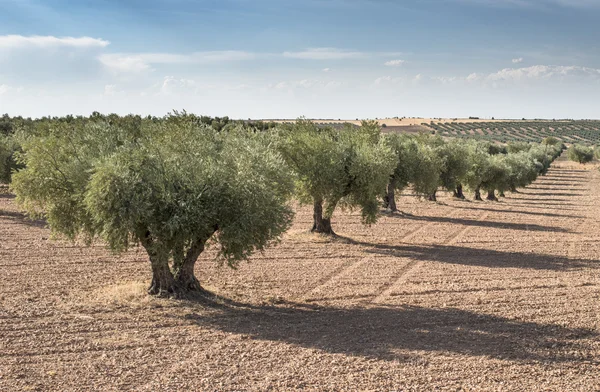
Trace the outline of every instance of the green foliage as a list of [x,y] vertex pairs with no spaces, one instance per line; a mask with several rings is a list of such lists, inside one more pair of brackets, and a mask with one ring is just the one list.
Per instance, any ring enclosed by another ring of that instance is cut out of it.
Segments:
[[464,177],[469,169],[469,163],[466,157],[468,153],[467,149],[464,144],[457,141],[452,141],[447,143],[444,143],[435,148],[436,153],[440,159],[441,165],[439,185],[447,190],[451,191],[455,190],[458,185]]
[[348,127],[336,129],[330,127],[320,128],[311,121],[299,120],[295,123],[285,126],[279,132],[278,146],[285,160],[295,173],[297,181],[297,195],[302,203],[325,203],[324,218],[331,218],[337,205],[350,208],[357,207],[361,209],[363,223],[373,223],[377,220],[378,204],[377,197],[386,186],[388,179],[396,164],[393,152],[380,135],[379,126],[374,122],[364,122],[360,128]]
[[506,155],[496,154],[498,155],[491,155],[488,160],[487,170],[484,172],[483,179],[481,183],[481,189],[491,192],[497,190],[502,192],[510,189],[510,168],[506,161]]
[[384,135],[385,142],[394,153],[396,161],[396,166],[391,176],[390,180],[395,190],[402,191],[412,182],[416,175],[416,171],[418,167],[419,153],[419,145],[414,137],[405,134],[389,133]]
[[560,140],[559,139],[555,137],[550,136],[543,139],[542,144],[547,145],[555,146],[561,144]]
[[490,156],[488,153],[487,145],[484,143],[474,141],[470,141],[467,145],[467,153],[466,157],[468,169],[461,180],[461,183],[468,188],[473,191],[479,188],[486,177],[489,170],[490,162]]
[[216,232],[214,239],[220,244],[220,255],[232,266],[255,251],[262,249],[284,232],[290,225],[293,213],[287,203],[293,188],[292,180],[281,157],[257,136],[242,129],[221,133],[188,117],[176,115],[156,123],[148,122],[138,127],[119,127],[100,120],[73,127],[63,124],[39,127],[34,133],[23,139],[23,162],[27,167],[14,175],[12,188],[17,196],[17,200],[29,213],[46,215],[51,231],[73,238],[83,237],[89,241],[96,237],[106,240],[114,251],[123,251],[132,243],[142,242],[150,256],[177,262],[195,245],[202,245]]
[[585,146],[580,144],[574,144],[567,150],[567,154],[568,158],[572,161],[579,162],[580,164],[584,164],[592,161],[594,157],[594,151],[592,147]]

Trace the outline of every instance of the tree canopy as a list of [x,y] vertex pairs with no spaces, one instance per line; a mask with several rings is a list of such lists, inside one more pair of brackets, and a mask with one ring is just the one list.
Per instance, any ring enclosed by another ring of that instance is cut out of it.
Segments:
[[209,126],[192,121],[185,116],[172,116],[164,122],[126,129],[102,122],[95,122],[76,127],[61,125],[45,127],[23,141],[25,168],[14,175],[13,188],[17,195],[17,201],[31,213],[45,215],[52,231],[73,239],[81,237],[89,241],[99,236],[115,251],[125,251],[130,245],[139,243],[146,249],[152,266],[153,280],[149,291],[153,294],[177,294],[201,289],[192,268],[210,238],[219,243],[219,255],[231,266],[275,240],[289,227],[293,214],[288,202],[293,190],[293,183],[285,162],[260,136],[240,128],[220,133]]
[[342,128],[320,127],[310,121],[300,120],[281,129],[279,134],[278,147],[287,163],[294,172],[297,183],[297,196],[301,202],[313,205],[314,219],[312,231],[327,234],[334,234],[331,224],[331,217],[338,206],[349,208],[360,208],[363,222],[367,224],[376,222],[379,208],[378,197],[386,185],[390,174],[394,171],[395,163],[394,153],[380,136],[380,128],[376,122],[363,122],[362,127],[356,128],[347,126]]

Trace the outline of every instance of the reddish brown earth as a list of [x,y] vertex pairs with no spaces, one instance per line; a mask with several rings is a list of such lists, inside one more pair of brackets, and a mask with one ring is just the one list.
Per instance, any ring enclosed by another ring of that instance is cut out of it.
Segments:
[[390,390],[421,391],[444,390],[587,391],[600,390],[600,171],[561,161],[544,177],[520,193],[510,194],[499,203],[458,201],[442,194],[438,205],[406,195],[397,200],[405,215],[385,216],[371,228],[361,225],[358,213],[337,213],[333,228],[346,239],[330,240],[305,233],[311,225],[309,208],[300,208],[293,228],[279,245],[232,270],[218,267],[209,253],[204,256],[196,271],[206,287],[222,297],[210,302],[190,302],[149,298],[144,293],[151,272],[145,255],[137,249],[119,258],[105,251],[101,245],[87,248],[51,240],[42,222],[26,221],[8,195],[0,195],[0,391],[36,390],[77,391],[99,390],[173,391],[180,390]]

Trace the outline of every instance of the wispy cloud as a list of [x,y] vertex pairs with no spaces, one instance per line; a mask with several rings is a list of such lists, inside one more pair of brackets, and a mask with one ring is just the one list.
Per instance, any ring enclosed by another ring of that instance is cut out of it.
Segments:
[[512,59],[512,63],[515,64],[521,63],[523,62],[523,58],[521,56],[520,58],[516,58]]
[[351,51],[334,48],[311,48],[306,50],[293,52],[287,51],[283,53],[283,57],[288,58],[310,60],[336,60],[357,58],[366,57],[366,53],[355,51]]
[[189,54],[157,53],[140,53],[134,54],[122,53],[102,54],[98,58],[103,65],[112,70],[126,72],[137,72],[150,69],[153,64],[202,64],[250,60],[256,58],[258,54],[242,51],[211,51],[209,52],[197,52]]
[[391,60],[384,63],[385,66],[395,67],[402,66],[405,62],[405,60],[401,60],[397,59],[398,60]]
[[580,76],[589,76],[600,77],[600,69],[577,66],[566,66],[544,65],[535,65],[535,66],[520,68],[506,68],[487,76],[487,79],[491,81],[513,81],[529,79],[545,79],[553,77]]
[[99,38],[83,37],[66,37],[44,36],[0,35],[0,48],[15,48],[32,47],[45,48],[62,47],[85,48],[102,48],[108,46],[110,42]]

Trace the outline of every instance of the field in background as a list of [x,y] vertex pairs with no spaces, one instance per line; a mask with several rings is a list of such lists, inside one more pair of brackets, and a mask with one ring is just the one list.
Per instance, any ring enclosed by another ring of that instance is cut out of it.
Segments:
[[[384,132],[413,133],[423,132],[428,133],[435,133],[445,137],[464,138],[493,141],[502,143],[518,141],[529,142],[540,142],[545,138],[550,136],[555,137],[567,144],[580,143],[590,145],[600,145],[600,121],[590,120],[569,121],[565,120],[556,121],[552,120],[505,120],[471,119],[388,118],[377,120],[382,127]],[[323,125],[339,126],[347,123],[358,126],[362,122],[358,120],[332,120],[312,119],[315,123]],[[295,120],[275,120],[275,122],[290,122]]]
[[277,246],[255,256],[237,270],[217,267],[210,252],[203,255],[195,271],[206,287],[223,297],[211,304],[153,299],[144,294],[151,272],[145,251],[135,249],[120,257],[109,254],[100,243],[88,248],[50,239],[43,222],[25,220],[9,195],[0,195],[0,266],[3,276],[0,300],[0,390],[139,390],[539,390],[590,391],[600,389],[600,220],[600,173],[596,167],[566,162],[564,156],[555,163],[548,175],[498,203],[460,201],[441,194],[438,204],[420,200],[407,193],[398,199],[403,215],[384,216],[375,226],[362,226],[358,213],[335,213],[334,224],[342,239],[330,240],[306,233],[312,224],[312,208],[299,207],[293,228]]

